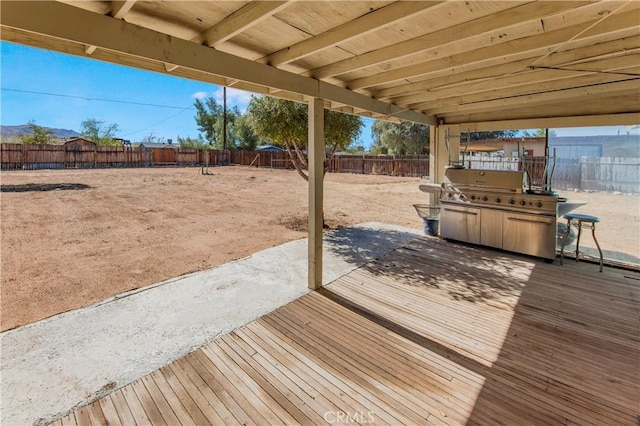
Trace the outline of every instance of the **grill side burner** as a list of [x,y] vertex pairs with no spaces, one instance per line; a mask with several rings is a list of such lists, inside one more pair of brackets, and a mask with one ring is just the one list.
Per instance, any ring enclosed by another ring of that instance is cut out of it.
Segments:
[[528,194],[522,192],[523,172],[459,169],[448,169],[445,175],[448,182],[444,183],[440,201],[441,207],[440,234],[444,238],[488,246],[549,259],[555,258],[557,223],[557,196]]

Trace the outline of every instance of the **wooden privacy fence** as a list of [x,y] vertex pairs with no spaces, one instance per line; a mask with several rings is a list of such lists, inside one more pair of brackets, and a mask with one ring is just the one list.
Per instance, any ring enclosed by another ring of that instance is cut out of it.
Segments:
[[[334,173],[374,174],[383,175],[418,177],[428,176],[429,167],[429,157],[425,156],[351,155],[335,155],[329,162],[328,171]],[[231,163],[235,164],[259,167],[293,169],[288,152],[235,150],[231,152]]]
[[153,148],[122,146],[104,146],[98,147],[82,146],[40,145],[0,144],[1,166],[2,170],[66,169],[81,168],[138,167],[171,166],[194,166],[210,164],[215,165],[219,164],[220,155],[219,151],[180,148]]
[[383,156],[367,155],[336,155],[330,161],[329,168],[329,172],[344,173],[370,174],[415,177],[421,177],[428,176],[429,172],[429,156],[391,156],[387,155]]
[[[105,146],[101,147],[79,146],[0,144],[1,170],[63,169],[84,168],[132,167],[180,166],[213,166],[231,164],[269,168],[294,169],[287,152],[237,150],[231,151],[209,150],[173,147],[165,148],[154,148],[123,146]],[[629,158],[582,157],[579,159],[557,158],[552,183],[554,189],[576,189],[640,193],[640,158]],[[328,172],[420,177],[427,176],[429,169],[429,156],[410,156],[336,155],[328,163]],[[533,186],[541,186],[544,173],[545,162],[543,157],[508,158],[484,156],[465,156],[461,159],[467,168],[502,170],[526,170],[531,174]]]
[[294,169],[287,152],[275,151],[240,150],[230,151],[230,160],[231,164],[260,167],[288,169]]
[[[287,152],[239,150],[227,151],[184,148],[155,148],[120,146],[103,146],[99,147],[81,146],[2,144],[1,144],[1,170],[71,169],[76,168],[143,167],[172,166],[212,166],[233,164],[266,168],[294,169]],[[429,164],[428,156],[383,156],[361,155],[335,155],[329,163],[329,172],[423,177],[428,174]]]

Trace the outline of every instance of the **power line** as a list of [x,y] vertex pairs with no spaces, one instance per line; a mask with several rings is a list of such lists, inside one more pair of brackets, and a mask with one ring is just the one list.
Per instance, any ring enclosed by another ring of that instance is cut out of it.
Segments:
[[156,126],[164,123],[185,112],[188,109],[183,109],[183,110],[157,123],[151,125],[143,129],[132,132],[130,132],[122,136],[127,136],[142,132]]
[[163,108],[178,109],[179,111],[169,117],[142,129],[122,135],[123,137],[139,133],[164,123],[189,110],[194,110],[194,107],[180,107],[168,105],[145,103],[102,98],[91,98],[64,94],[25,90],[2,87],[0,90],[32,94],[61,97],[66,98],[80,99],[90,101],[97,101],[117,103]]
[[96,101],[116,103],[129,104],[142,106],[146,106],[163,108],[178,109],[183,111],[186,110],[193,110],[193,107],[181,107],[169,105],[154,104],[120,100],[101,98],[91,98],[80,96],[45,92],[24,90],[18,89],[7,88],[3,87],[0,90],[16,92],[60,97],[69,98],[80,99],[90,101]]

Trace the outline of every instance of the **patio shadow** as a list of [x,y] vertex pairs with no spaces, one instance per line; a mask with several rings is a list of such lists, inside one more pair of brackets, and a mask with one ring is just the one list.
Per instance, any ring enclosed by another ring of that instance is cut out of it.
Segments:
[[323,240],[331,253],[336,255],[346,262],[352,264],[359,266],[366,263],[384,256],[398,247],[407,243],[421,236],[420,234],[406,231],[383,228],[369,227],[366,225],[360,226],[336,229],[323,235]]

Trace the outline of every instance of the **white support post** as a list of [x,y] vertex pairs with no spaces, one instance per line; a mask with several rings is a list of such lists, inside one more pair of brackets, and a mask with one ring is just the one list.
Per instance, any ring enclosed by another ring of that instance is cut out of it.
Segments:
[[447,166],[453,161],[458,161],[460,152],[460,125],[438,125],[430,127],[430,164],[429,171],[430,181],[436,183],[441,183]]
[[[440,151],[439,136],[442,128],[438,125],[434,125],[429,127],[430,132],[429,145],[429,181],[433,183],[440,183],[440,181],[437,170],[438,170],[438,155]],[[433,202],[431,196],[429,202]]]
[[323,100],[319,98],[313,98],[309,101],[308,116],[308,142],[309,186],[308,249],[308,287],[312,290],[319,290],[322,286],[323,254],[322,250],[323,214],[323,185],[325,152],[324,131],[324,117]]

